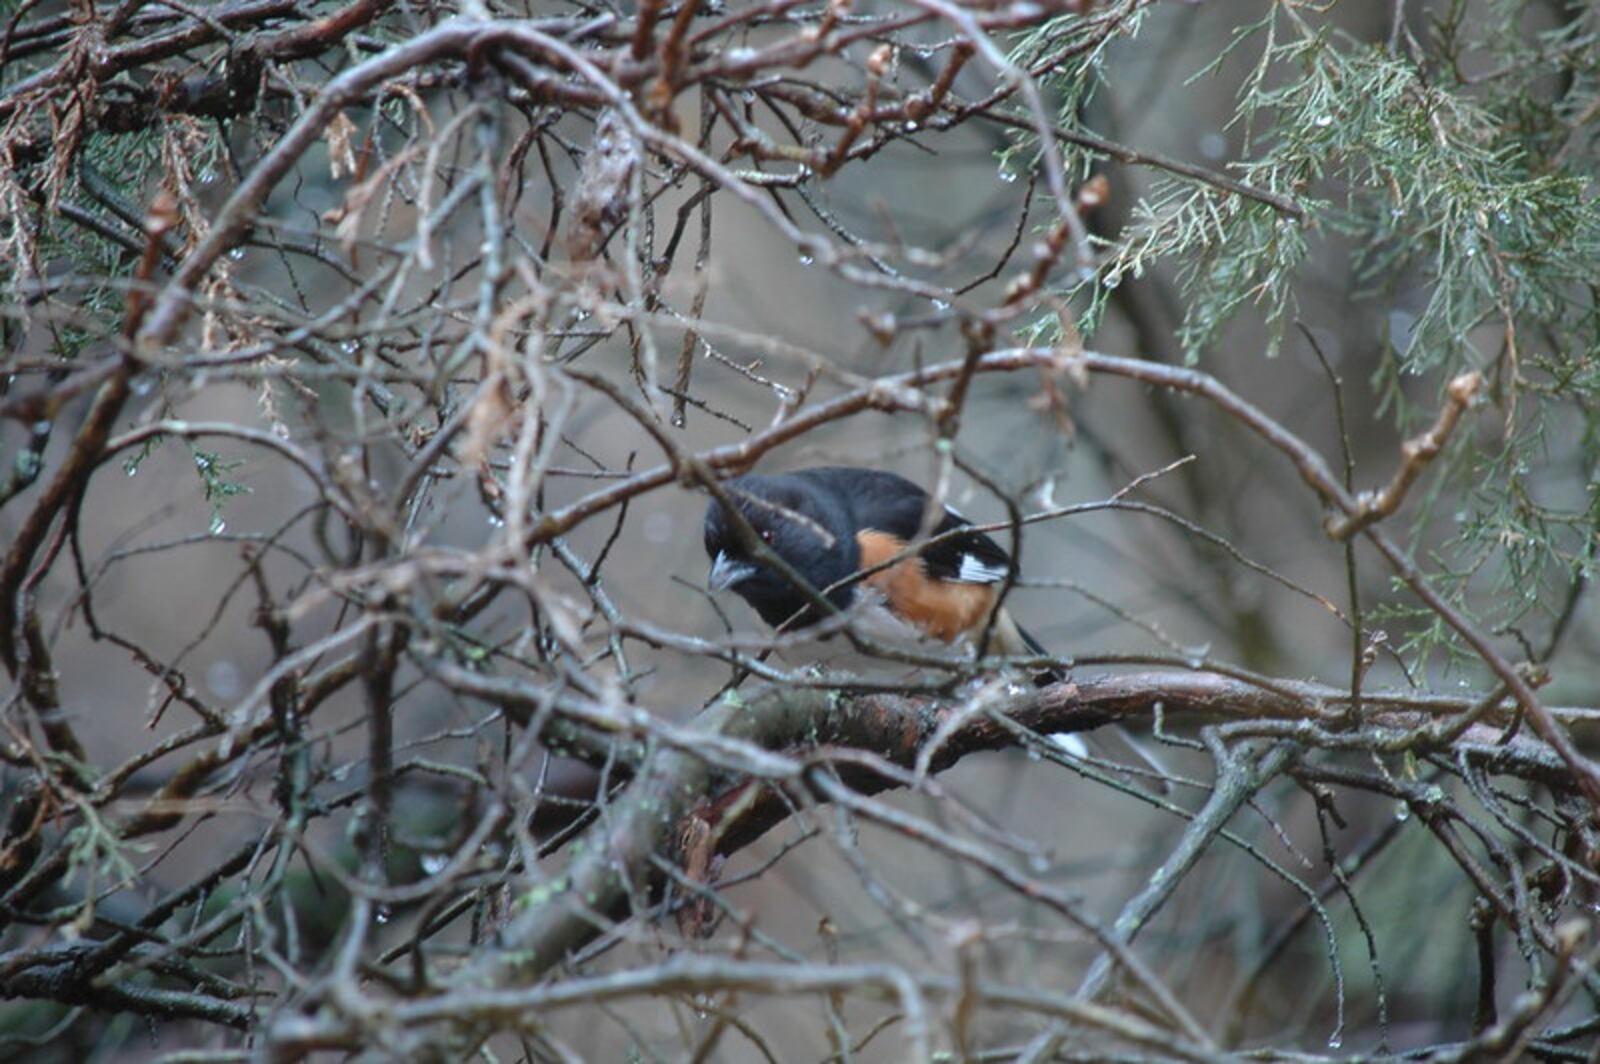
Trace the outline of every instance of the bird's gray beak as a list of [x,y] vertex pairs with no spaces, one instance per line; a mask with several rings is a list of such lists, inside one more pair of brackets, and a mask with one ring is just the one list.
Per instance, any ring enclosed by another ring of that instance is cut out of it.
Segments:
[[725,552],[719,552],[714,559],[708,578],[708,584],[711,591],[718,592],[732,587],[756,574],[759,568],[751,563],[730,559]]

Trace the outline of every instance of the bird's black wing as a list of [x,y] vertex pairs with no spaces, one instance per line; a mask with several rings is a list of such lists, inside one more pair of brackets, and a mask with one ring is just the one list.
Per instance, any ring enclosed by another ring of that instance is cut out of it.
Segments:
[[[943,517],[929,538],[938,540],[923,549],[920,554],[930,575],[942,579],[973,583],[999,583],[1005,580],[1012,566],[1010,555],[989,535],[975,530],[955,531],[970,526],[970,521],[946,508]],[[952,531],[949,539],[938,538]]]
[[[929,495],[907,478],[883,471],[845,467],[830,467],[803,471],[805,475],[848,499],[859,529],[881,531],[909,543],[923,531]],[[934,541],[919,551],[928,574],[937,579],[966,583],[990,584],[1003,582],[1012,564],[1008,553],[994,540],[982,531],[956,531],[970,526],[970,521],[946,506],[925,539]]]

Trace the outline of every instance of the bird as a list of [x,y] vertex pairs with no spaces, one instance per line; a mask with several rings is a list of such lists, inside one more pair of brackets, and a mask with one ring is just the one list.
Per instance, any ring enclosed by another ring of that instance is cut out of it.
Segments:
[[[841,613],[857,632],[896,649],[938,647],[969,656],[988,630],[984,654],[1041,659],[1051,655],[997,602],[1014,566],[1010,554],[955,509],[935,501],[913,481],[892,472],[853,466],[828,466],[775,474],[747,474],[722,481],[722,494],[743,519],[737,522],[720,496],[709,500],[704,520],[704,546],[711,565],[707,582],[711,592],[730,590],[742,597],[768,625],[782,632],[801,632]],[[1152,771],[1157,791],[1166,793],[1171,772],[1163,760],[1114,723],[1110,728]],[[1033,683],[1042,688],[1068,678],[1064,669],[1046,663],[1031,669]],[[1048,737],[1068,754],[1083,758],[1089,751],[1078,733],[1059,733]],[[814,644],[802,647],[801,654],[817,654]],[[859,656],[844,655],[853,667]]]
[[[711,563],[708,584],[712,591],[731,590],[744,599],[768,625],[783,632],[805,631],[835,612],[848,613],[858,633],[891,646],[918,645],[970,655],[987,628],[990,634],[984,654],[1044,658],[1049,654],[997,601],[1014,565],[1007,551],[958,512],[935,501],[915,483],[890,471],[832,465],[775,474],[748,474],[723,481],[724,493],[750,530],[743,530],[720,498],[709,501],[704,522],[704,546]],[[1060,668],[1042,667],[1032,672],[1040,687],[1065,678]]]

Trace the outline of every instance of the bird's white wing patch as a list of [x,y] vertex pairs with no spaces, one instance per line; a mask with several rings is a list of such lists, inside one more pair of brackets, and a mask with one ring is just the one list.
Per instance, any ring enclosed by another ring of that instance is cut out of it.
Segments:
[[[1002,582],[1007,575],[1005,567],[986,562],[975,554],[965,553],[960,555],[957,577],[960,582],[985,584]],[[945,510],[948,515],[962,522],[969,520],[953,506],[946,505]]]
[[1006,569],[1002,566],[991,564],[970,553],[963,553],[960,557],[960,562],[957,577],[962,582],[986,584],[1003,581],[1006,576]]

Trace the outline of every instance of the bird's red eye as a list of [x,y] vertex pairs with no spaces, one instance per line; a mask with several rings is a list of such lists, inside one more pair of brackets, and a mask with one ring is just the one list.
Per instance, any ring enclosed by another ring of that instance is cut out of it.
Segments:
[[759,534],[762,541],[769,545],[773,544],[775,537],[775,533],[770,529],[762,529]]

